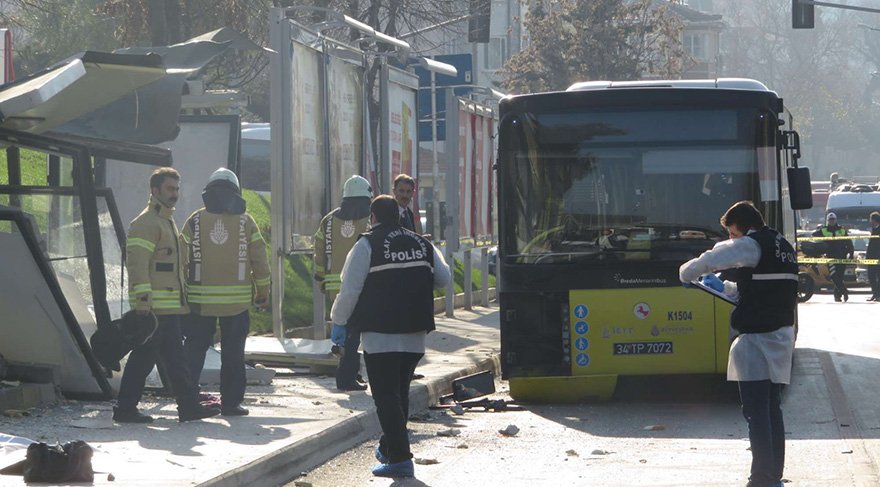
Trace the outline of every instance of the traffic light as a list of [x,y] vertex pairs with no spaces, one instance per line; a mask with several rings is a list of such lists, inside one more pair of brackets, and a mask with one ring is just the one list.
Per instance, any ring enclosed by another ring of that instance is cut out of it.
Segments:
[[814,28],[814,22],[815,18],[814,14],[815,6],[812,4],[802,3],[801,0],[792,0],[792,27],[795,29],[810,29]]
[[468,36],[468,42],[477,43],[489,43],[490,39],[491,0],[470,0],[469,5]]

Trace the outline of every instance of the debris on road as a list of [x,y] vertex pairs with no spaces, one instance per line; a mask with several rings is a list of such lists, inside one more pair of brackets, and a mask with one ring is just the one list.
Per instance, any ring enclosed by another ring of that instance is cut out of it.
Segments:
[[651,425],[644,427],[645,432],[646,431],[663,431],[667,428],[666,427],[662,425]]
[[579,455],[575,450],[571,449],[566,451],[566,454],[571,457],[579,457]]
[[16,418],[27,417],[31,415],[30,411],[24,410],[12,409],[8,409],[3,411],[3,416],[11,418]]
[[436,434],[437,436],[446,437],[456,437],[460,435],[461,434],[461,430],[453,428],[450,428],[450,429],[438,431]]
[[456,446],[457,449],[467,449],[470,447],[466,444],[463,443]]
[[453,406],[449,409],[455,414],[458,415],[463,415],[465,412],[465,410],[461,405],[457,404]]
[[505,436],[512,437],[516,435],[520,430],[517,426],[510,424],[512,425],[508,425],[505,429],[499,430],[499,433]]
[[608,455],[612,453],[612,452],[604,450],[598,449],[591,451],[591,455]]
[[417,458],[419,457],[415,458],[414,462],[419,465],[434,465],[439,463],[438,459],[432,458]]

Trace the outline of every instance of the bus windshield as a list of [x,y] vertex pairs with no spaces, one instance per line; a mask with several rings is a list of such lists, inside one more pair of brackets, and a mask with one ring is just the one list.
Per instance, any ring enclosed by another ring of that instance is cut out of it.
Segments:
[[731,204],[740,200],[764,201],[778,200],[772,117],[755,109],[706,109],[668,109],[600,112],[571,111],[551,113],[519,113],[503,130],[510,130],[505,185],[504,205],[510,232],[503,243],[510,263],[549,263],[591,259],[686,260],[728,237],[718,219]]

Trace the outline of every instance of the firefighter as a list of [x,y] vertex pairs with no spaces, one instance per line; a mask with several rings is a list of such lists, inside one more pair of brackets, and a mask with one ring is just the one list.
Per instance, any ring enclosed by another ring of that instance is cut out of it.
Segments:
[[[849,297],[847,288],[844,279],[847,264],[829,264],[830,277],[834,287],[834,298],[836,302],[847,301]],[[832,240],[826,242],[826,257],[833,259],[853,259],[854,248],[851,240]],[[848,231],[844,228],[838,225],[836,214],[832,212],[826,216],[827,225],[821,226],[812,234],[816,237],[843,237],[848,236]]]
[[250,325],[249,306],[265,307],[268,302],[270,279],[266,244],[254,220],[246,211],[246,202],[241,196],[238,178],[231,170],[220,168],[210,176],[202,196],[205,206],[192,214],[185,223],[181,237],[185,246],[187,259],[186,276],[188,302],[192,312],[184,328],[185,341],[184,346],[190,369],[197,382],[201,374],[208,348],[212,346],[218,321],[221,333],[221,411],[224,416],[244,416],[250,412],[242,406],[246,385],[246,374],[244,358],[245,345]]
[[[360,236],[370,229],[370,200],[372,196],[372,189],[368,181],[362,177],[354,175],[344,183],[342,203],[323,218],[315,235],[314,277],[327,297],[332,301],[340,290],[340,274],[347,255]],[[343,391],[362,391],[368,387],[359,380],[360,358],[358,351],[360,344],[360,333],[356,330],[334,325],[331,335],[332,342],[343,349],[336,376],[337,389]]]
[[126,263],[129,279],[129,296],[131,308],[141,315],[156,314],[158,325],[150,340],[132,350],[124,369],[113,418],[118,423],[149,423],[154,419],[137,411],[137,407],[142,395],[146,379],[158,361],[162,364],[177,402],[179,422],[203,419],[221,413],[218,409],[203,407],[199,404],[197,384],[189,373],[182,346],[181,317],[188,312],[184,294],[184,283],[178,230],[173,218],[174,206],[178,199],[180,176],[173,168],[161,168],[153,172],[150,179],[151,198],[147,207],[131,223],[126,244]]

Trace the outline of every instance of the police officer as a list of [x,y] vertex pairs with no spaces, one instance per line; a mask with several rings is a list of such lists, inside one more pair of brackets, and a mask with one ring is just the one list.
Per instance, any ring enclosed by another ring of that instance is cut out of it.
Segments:
[[[372,195],[372,189],[368,181],[360,176],[354,175],[344,183],[342,200],[340,206],[329,213],[323,218],[315,235],[314,276],[323,291],[331,301],[335,298],[340,288],[340,274],[346,257],[360,235],[370,228],[370,199]],[[358,350],[360,346],[360,334],[356,329],[334,326],[331,335],[331,340],[343,349],[336,376],[337,389],[343,391],[362,391],[368,387],[359,381],[360,357]]]
[[185,244],[187,259],[186,275],[188,301],[192,314],[183,327],[185,339],[184,345],[190,369],[197,383],[200,377],[208,348],[212,345],[218,322],[221,330],[221,402],[223,416],[242,416],[248,414],[248,410],[242,407],[246,386],[246,374],[244,358],[245,345],[250,325],[250,307],[252,303],[259,307],[267,306],[270,281],[266,244],[254,220],[246,211],[246,203],[240,195],[239,179],[232,171],[221,167],[210,176],[202,196],[205,206],[192,214],[185,223],[181,237]]
[[[875,260],[880,258],[880,212],[872,212],[869,217],[871,226],[871,238],[868,243],[865,258]],[[872,295],[867,301],[880,301],[880,265],[874,264],[867,266],[868,270],[868,279],[871,287]]]
[[146,378],[158,361],[163,364],[178,406],[178,417],[180,422],[202,419],[220,414],[218,409],[202,407],[199,403],[197,385],[188,370],[182,345],[181,317],[188,312],[184,294],[184,282],[178,230],[173,219],[174,206],[178,199],[180,174],[172,168],[160,168],[153,173],[150,179],[151,196],[148,206],[131,223],[126,244],[126,263],[129,279],[129,296],[131,307],[139,314],[148,315],[151,310],[158,318],[158,327],[149,340],[132,350],[124,369],[113,418],[116,422],[131,423],[149,423],[154,419],[137,411],[137,406],[142,396]]
[[[829,264],[830,278],[834,287],[834,298],[836,302],[847,301],[849,297],[847,288],[844,280],[847,264]],[[851,240],[831,240],[826,242],[827,247],[826,257],[834,259],[852,259],[854,250],[853,244]],[[832,212],[827,215],[826,219],[827,225],[819,227],[812,235],[816,237],[843,237],[848,236],[848,231],[844,228],[838,225],[836,214]]]
[[361,331],[368,377],[383,434],[376,450],[376,457],[381,463],[371,470],[374,475],[382,477],[413,477],[414,468],[406,426],[409,413],[409,389],[415,367],[424,354],[426,334],[434,329],[433,289],[445,286],[450,278],[449,268],[439,251],[424,237],[401,227],[397,202],[390,195],[379,195],[371,204],[372,229],[361,237],[347,256],[342,273],[342,288],[330,312],[334,323]]
[[[791,366],[794,344],[794,322],[798,281],[798,269],[795,250],[782,235],[766,226],[760,213],[749,201],[735,203],[721,218],[722,225],[727,228],[730,238],[681,266],[680,278],[683,283],[690,283],[706,273],[703,283],[739,300],[731,316],[731,326],[738,334],[731,345],[727,373],[728,380],[738,382],[744,416],[748,423],[752,460],[749,487],[781,487],[785,453],[785,433],[781,403],[782,385],[790,383]],[[736,282],[722,282],[714,275],[708,273],[735,268]]]

